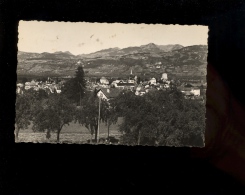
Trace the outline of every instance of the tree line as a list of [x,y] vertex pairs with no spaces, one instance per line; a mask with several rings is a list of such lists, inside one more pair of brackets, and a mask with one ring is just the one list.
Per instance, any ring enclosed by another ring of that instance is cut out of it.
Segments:
[[[56,133],[58,143],[60,140],[60,133],[65,125],[69,125],[72,121],[78,123],[86,127],[91,136],[91,140],[98,141],[98,126],[100,122],[106,123],[109,132],[110,126],[117,123],[118,118],[122,116],[123,120],[119,126],[119,130],[122,135],[119,143],[130,145],[150,145],[201,146],[203,145],[205,125],[205,107],[204,103],[197,100],[193,100],[185,99],[182,93],[173,86],[168,90],[157,90],[149,92],[142,96],[137,96],[131,91],[124,90],[115,98],[108,101],[101,100],[97,96],[97,91],[88,91],[86,88],[86,82],[84,78],[84,72],[82,67],[78,67],[74,77],[66,82],[60,94],[48,94],[43,90],[35,91],[31,89],[27,90],[22,94],[17,94],[16,99],[16,128],[15,132],[16,140],[18,140],[18,134],[21,129],[26,129],[32,123],[32,128],[34,132],[45,132],[46,138],[49,139],[52,133]],[[100,118],[98,113],[99,107],[99,100],[100,102]]]

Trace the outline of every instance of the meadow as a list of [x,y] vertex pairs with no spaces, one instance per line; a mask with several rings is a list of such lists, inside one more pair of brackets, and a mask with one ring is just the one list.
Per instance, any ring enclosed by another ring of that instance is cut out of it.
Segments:
[[[87,143],[87,142],[91,137],[91,135],[87,128],[77,123],[73,122],[69,125],[64,126],[60,134],[60,143],[73,143],[80,144]],[[44,132],[33,132],[31,124],[27,129],[21,130],[20,130],[19,134],[19,138],[16,142],[22,142],[43,143],[56,143],[56,135],[58,135],[54,132],[51,133],[51,137],[50,139],[46,139],[46,133]],[[113,136],[118,139],[120,138],[121,134],[119,131],[119,125],[122,119],[119,119],[117,124],[114,124],[110,126],[110,136]],[[100,126],[100,138],[107,138],[108,134],[107,126],[103,123],[101,123]]]

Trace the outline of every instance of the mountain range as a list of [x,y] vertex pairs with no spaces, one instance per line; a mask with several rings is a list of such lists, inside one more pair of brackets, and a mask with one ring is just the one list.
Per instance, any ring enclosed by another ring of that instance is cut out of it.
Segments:
[[207,62],[207,45],[196,45],[184,47],[184,46],[178,44],[166,45],[157,45],[153,43],[145,45],[125,48],[121,49],[117,47],[105,49],[88,54],[74,55],[68,51],[63,52],[59,51],[52,53],[44,52],[42,53],[18,52],[18,58],[17,75],[25,74],[46,75],[51,75],[49,74],[60,76],[68,75],[70,76],[74,75],[75,71],[78,66],[83,66],[84,68],[85,74],[93,76],[106,76],[127,75],[132,69],[134,73],[142,75],[154,73],[167,72],[174,74],[180,72],[189,72],[187,68],[196,70],[201,67],[202,71]]

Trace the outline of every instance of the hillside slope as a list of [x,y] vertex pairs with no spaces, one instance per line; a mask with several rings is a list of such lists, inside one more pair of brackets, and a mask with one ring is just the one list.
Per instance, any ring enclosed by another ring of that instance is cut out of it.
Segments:
[[47,75],[51,74],[60,75],[73,75],[78,66],[83,66],[86,75],[97,76],[124,76],[130,74],[131,69],[135,75],[149,75],[160,74],[164,72],[175,75],[206,75],[207,53],[207,45],[197,45],[185,47],[178,45],[156,45],[152,43],[149,44],[136,47],[130,47],[121,49],[117,48],[112,48],[106,49],[89,54],[74,55],[69,52],[39,53],[18,52],[18,61],[17,72],[19,75],[24,74]]

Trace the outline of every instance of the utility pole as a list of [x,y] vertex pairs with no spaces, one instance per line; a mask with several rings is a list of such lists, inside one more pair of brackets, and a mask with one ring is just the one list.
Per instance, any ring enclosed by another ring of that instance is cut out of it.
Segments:
[[80,92],[80,109],[81,107],[81,90]]
[[99,107],[98,120],[98,124],[97,137],[97,143],[99,143],[99,135],[100,131],[99,133],[100,127],[100,107],[101,101],[101,97],[99,97]]

